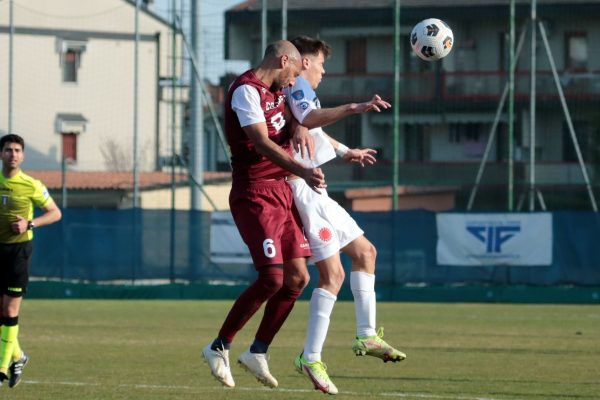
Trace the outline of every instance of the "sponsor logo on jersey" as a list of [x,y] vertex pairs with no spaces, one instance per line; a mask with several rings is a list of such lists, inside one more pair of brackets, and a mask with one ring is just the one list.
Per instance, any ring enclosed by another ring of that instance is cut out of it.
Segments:
[[48,191],[47,188],[44,187],[42,193],[42,195],[44,199],[48,199],[50,196]]
[[304,110],[308,109],[309,105],[309,103],[305,101],[304,101],[300,103],[299,102],[299,107],[303,110]]
[[332,238],[332,232],[326,227],[319,229],[319,239],[323,241],[323,242],[327,242],[331,240]]
[[2,205],[4,206],[8,205],[9,201],[9,196],[7,195],[2,195],[1,198],[2,198],[1,202],[2,200]]
[[265,111],[269,111],[278,107],[281,103],[285,102],[285,97],[282,93],[282,95],[279,95],[278,99],[276,101],[272,102],[265,102]]
[[292,98],[296,100],[300,100],[304,98],[304,94],[302,90],[297,90],[292,93]]

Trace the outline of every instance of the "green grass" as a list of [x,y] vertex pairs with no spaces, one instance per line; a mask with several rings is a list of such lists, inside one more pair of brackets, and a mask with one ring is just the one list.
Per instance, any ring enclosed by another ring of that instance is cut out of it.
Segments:
[[[407,361],[394,364],[367,357],[355,357],[350,349],[354,331],[353,303],[341,302],[336,305],[323,356],[333,380],[341,391],[337,398],[366,399],[451,399],[459,400],[492,399],[600,399],[600,306],[379,303],[378,308],[378,323],[385,326],[386,339],[408,354]],[[308,379],[293,371],[292,360],[302,347],[307,317],[307,302],[299,302],[285,326],[276,338],[270,350],[270,367],[282,387],[277,390],[265,389],[236,365],[232,368],[237,386],[233,389],[224,389],[212,378],[206,365],[201,362],[199,349],[215,336],[230,305],[231,301],[114,301],[76,300],[54,301],[27,299],[21,313],[20,342],[31,358],[21,385],[14,389],[0,388],[0,398],[15,399],[180,399],[241,400],[322,398],[322,393],[313,391]],[[232,352],[234,358],[250,344],[262,310],[236,338]]]

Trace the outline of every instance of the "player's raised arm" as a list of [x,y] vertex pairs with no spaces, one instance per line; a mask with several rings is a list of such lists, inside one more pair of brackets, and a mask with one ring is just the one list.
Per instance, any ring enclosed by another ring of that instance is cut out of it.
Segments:
[[303,119],[302,124],[310,129],[329,125],[351,115],[361,113],[372,111],[381,112],[382,109],[387,109],[391,107],[391,104],[381,98],[379,95],[375,94],[371,100],[363,103],[350,103],[331,108],[324,108],[314,109]]

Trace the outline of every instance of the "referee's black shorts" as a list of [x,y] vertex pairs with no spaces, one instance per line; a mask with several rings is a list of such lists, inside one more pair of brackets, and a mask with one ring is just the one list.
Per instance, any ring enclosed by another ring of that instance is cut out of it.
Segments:
[[28,241],[18,243],[4,244],[0,243],[0,293],[12,297],[20,297],[24,295],[26,291],[29,279],[29,268],[32,251],[32,241]]

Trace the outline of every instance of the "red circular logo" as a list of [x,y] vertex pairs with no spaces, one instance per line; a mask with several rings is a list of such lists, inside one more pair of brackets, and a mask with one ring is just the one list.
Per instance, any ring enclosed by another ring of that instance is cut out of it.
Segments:
[[332,235],[331,231],[327,228],[321,228],[319,231],[319,237],[322,241],[327,242],[331,240],[332,239]]

